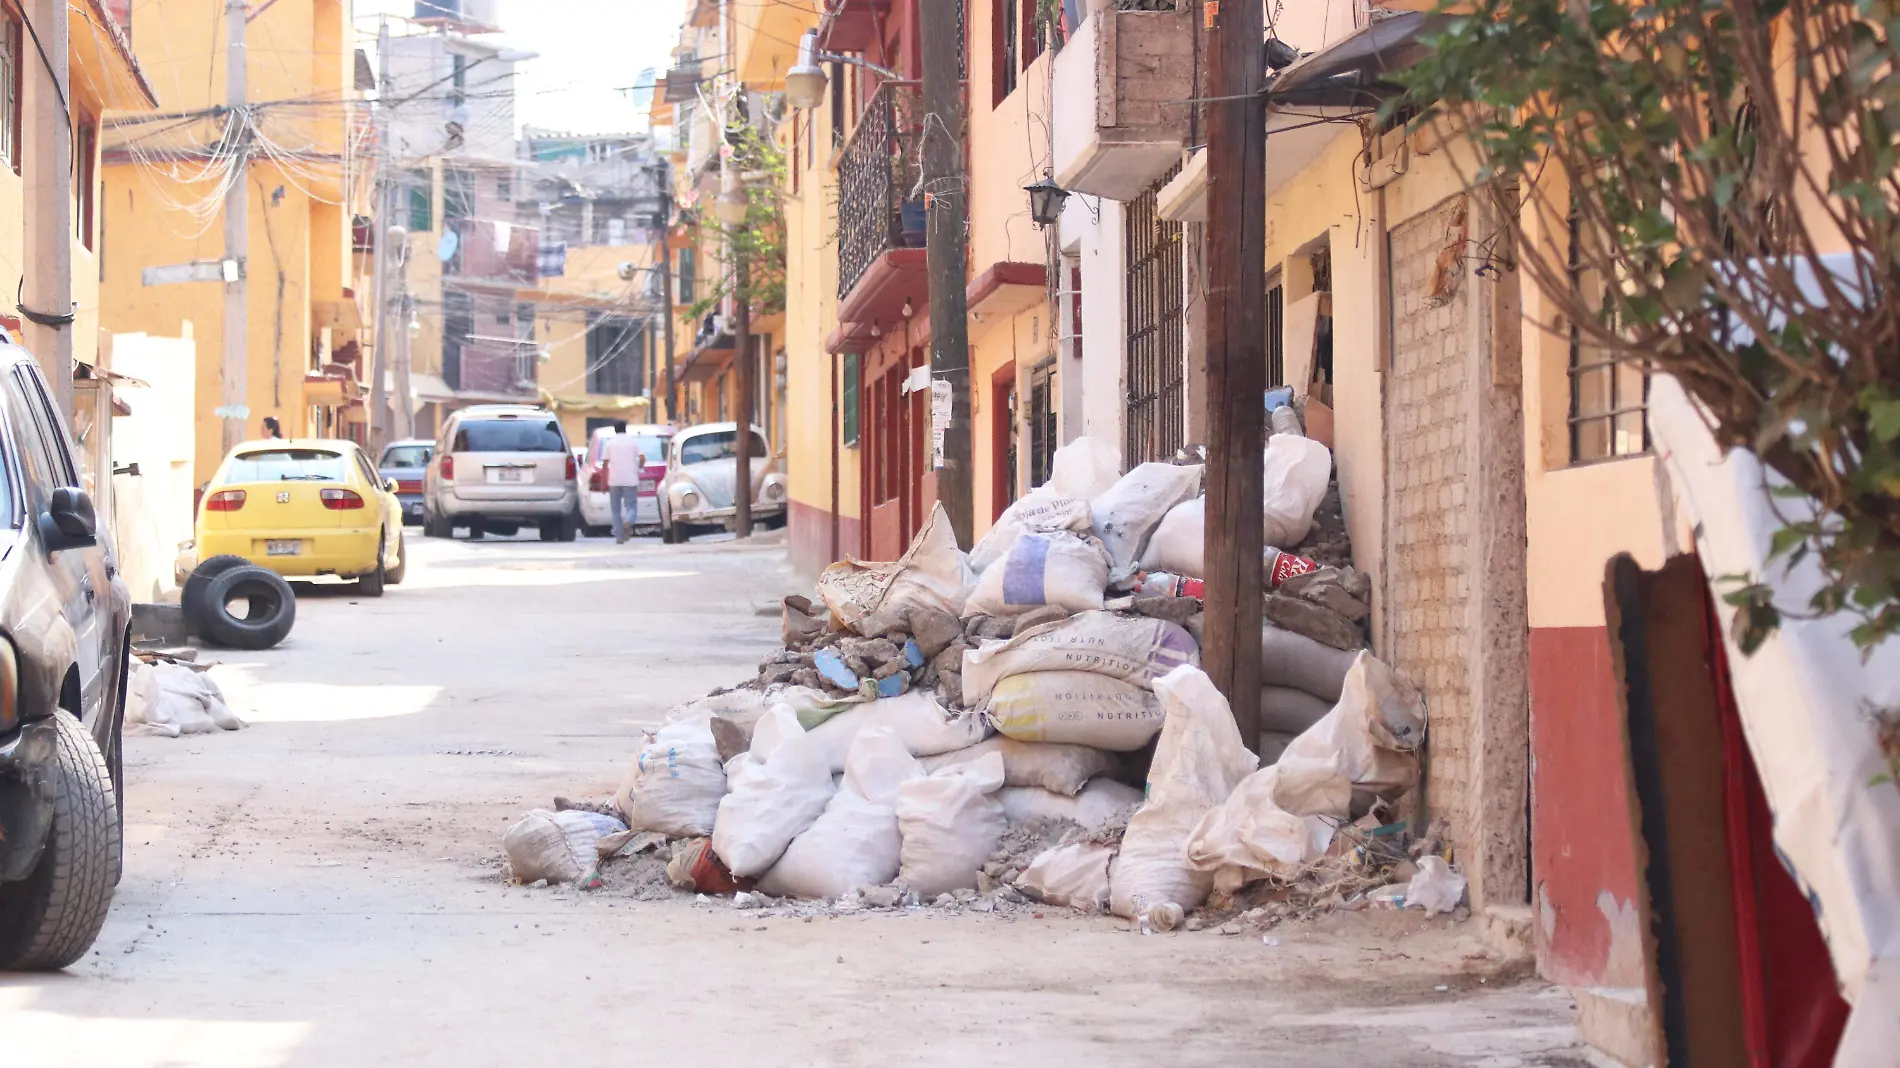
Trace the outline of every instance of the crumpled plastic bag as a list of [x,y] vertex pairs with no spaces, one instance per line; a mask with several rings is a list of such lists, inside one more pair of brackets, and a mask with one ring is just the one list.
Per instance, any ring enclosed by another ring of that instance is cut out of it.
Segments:
[[1404,901],[1405,907],[1423,907],[1428,917],[1450,912],[1458,907],[1464,896],[1467,884],[1466,878],[1452,869],[1448,861],[1436,855],[1428,855],[1419,859],[1417,872],[1407,886]]

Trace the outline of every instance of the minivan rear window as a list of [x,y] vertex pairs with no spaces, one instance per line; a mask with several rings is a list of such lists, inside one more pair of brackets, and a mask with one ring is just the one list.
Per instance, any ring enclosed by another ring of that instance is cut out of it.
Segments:
[[[684,465],[736,457],[737,434],[733,431],[718,431],[693,436],[682,445],[681,462]],[[763,437],[754,431],[752,435],[752,459],[763,459],[769,456]]]
[[452,448],[454,452],[564,452],[567,447],[557,422],[551,419],[489,419],[464,423],[458,430]]
[[428,464],[432,450],[428,445],[408,445],[406,446],[392,446],[385,451],[380,466],[384,468],[420,468]]
[[346,477],[345,458],[337,452],[312,449],[267,449],[238,454],[232,459],[226,478],[228,482],[287,481],[344,481]]

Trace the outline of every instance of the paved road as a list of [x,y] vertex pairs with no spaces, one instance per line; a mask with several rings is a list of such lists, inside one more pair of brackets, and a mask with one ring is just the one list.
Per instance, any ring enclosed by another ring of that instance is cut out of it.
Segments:
[[796,586],[777,548],[730,545],[414,541],[410,581],[372,602],[341,586],[307,593],[291,640],[266,654],[222,654],[216,676],[253,729],[214,736],[127,739],[127,872],[97,951],[63,975],[0,977],[0,1064],[126,1068],[323,1066],[966,1065],[982,1060],[1050,1065],[1576,1065],[1568,999],[1537,984],[1503,984],[1468,932],[1404,915],[1354,916],[1283,936],[1279,947],[1209,933],[1142,938],[1109,919],[884,914],[767,921],[685,899],[651,902],[508,886],[497,859],[502,830],[554,794],[606,795],[620,776],[640,730],[673,703],[743,676],[777,640],[776,598]]

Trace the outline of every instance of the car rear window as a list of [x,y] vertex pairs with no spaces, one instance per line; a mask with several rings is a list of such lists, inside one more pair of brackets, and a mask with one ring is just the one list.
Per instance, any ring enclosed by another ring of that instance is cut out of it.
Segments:
[[384,468],[418,468],[428,465],[432,449],[425,445],[411,445],[409,446],[394,446],[386,450],[380,466]]
[[342,455],[333,451],[310,449],[268,449],[238,454],[232,459],[226,478],[229,482],[284,481],[344,481],[346,476],[346,461]]
[[657,464],[663,462],[670,438],[662,436],[649,436],[644,435],[635,437],[639,448],[649,464]]
[[464,423],[458,430],[452,448],[456,452],[565,452],[567,447],[557,422],[551,419],[490,419]]
[[[736,454],[737,433],[733,431],[721,431],[695,435],[682,445],[681,464],[691,464],[715,460],[733,458]],[[752,436],[752,459],[764,459],[768,454],[763,437],[755,432]]]

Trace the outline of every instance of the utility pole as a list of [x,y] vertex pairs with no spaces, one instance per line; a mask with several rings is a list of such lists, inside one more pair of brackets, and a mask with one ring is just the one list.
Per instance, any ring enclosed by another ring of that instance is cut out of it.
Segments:
[[[378,57],[378,99],[376,111],[376,161],[373,233],[373,339],[371,369],[371,447],[378,451],[386,441],[388,401],[385,379],[387,348],[391,343],[390,319],[389,244],[398,239],[392,212],[388,166],[391,132],[389,109],[392,105],[393,89],[389,72],[389,26],[386,15],[380,20],[377,39]],[[399,238],[406,243],[406,232]]]
[[414,410],[411,387],[411,351],[412,337],[409,327],[415,303],[407,290],[406,253],[398,265],[398,322],[396,326],[397,343],[394,363],[395,407],[392,431],[399,439],[414,437]]
[[669,167],[662,161],[654,168],[657,178],[660,206],[658,214],[658,243],[662,288],[662,338],[665,366],[666,417],[668,422],[678,423],[678,398],[674,367],[674,282],[670,240],[671,212],[671,194]]
[[1241,737],[1249,746],[1258,744],[1262,613],[1262,482],[1265,300],[1264,229],[1265,103],[1263,92],[1263,20],[1261,3],[1207,3],[1212,16],[1207,113],[1207,299],[1206,388],[1210,449],[1206,471],[1207,529],[1204,668],[1228,700]]
[[738,371],[738,424],[736,442],[737,479],[735,486],[735,507],[734,528],[735,536],[742,539],[751,536],[752,487],[751,468],[753,405],[755,370],[750,341],[751,320],[750,309],[750,272],[749,253],[735,243],[735,360]]
[[[922,172],[927,214],[926,250],[931,322],[932,434],[938,500],[943,503],[960,546],[974,543],[969,355],[965,286],[966,262],[966,185],[962,172],[963,107],[956,62],[963,51],[960,5],[943,0],[926,0],[921,4],[920,43],[923,60],[922,95],[923,99]],[[939,394],[947,389],[949,397],[947,426],[939,412]]]
[[227,121],[224,152],[230,154],[233,173],[227,188],[224,211],[225,273],[225,302],[223,311],[221,416],[223,450],[228,452],[247,437],[248,408],[248,326],[246,277],[248,272],[249,140],[247,105],[247,54],[245,37],[248,14],[244,0],[225,0],[225,19],[227,31]]
[[25,196],[26,263],[20,300],[25,339],[41,368],[59,409],[71,416],[73,398],[73,340],[71,183],[73,174],[67,0],[28,0],[26,5],[39,48],[29,41],[22,55],[31,59],[38,50],[46,61],[27,63],[22,104],[28,121],[21,147]]

